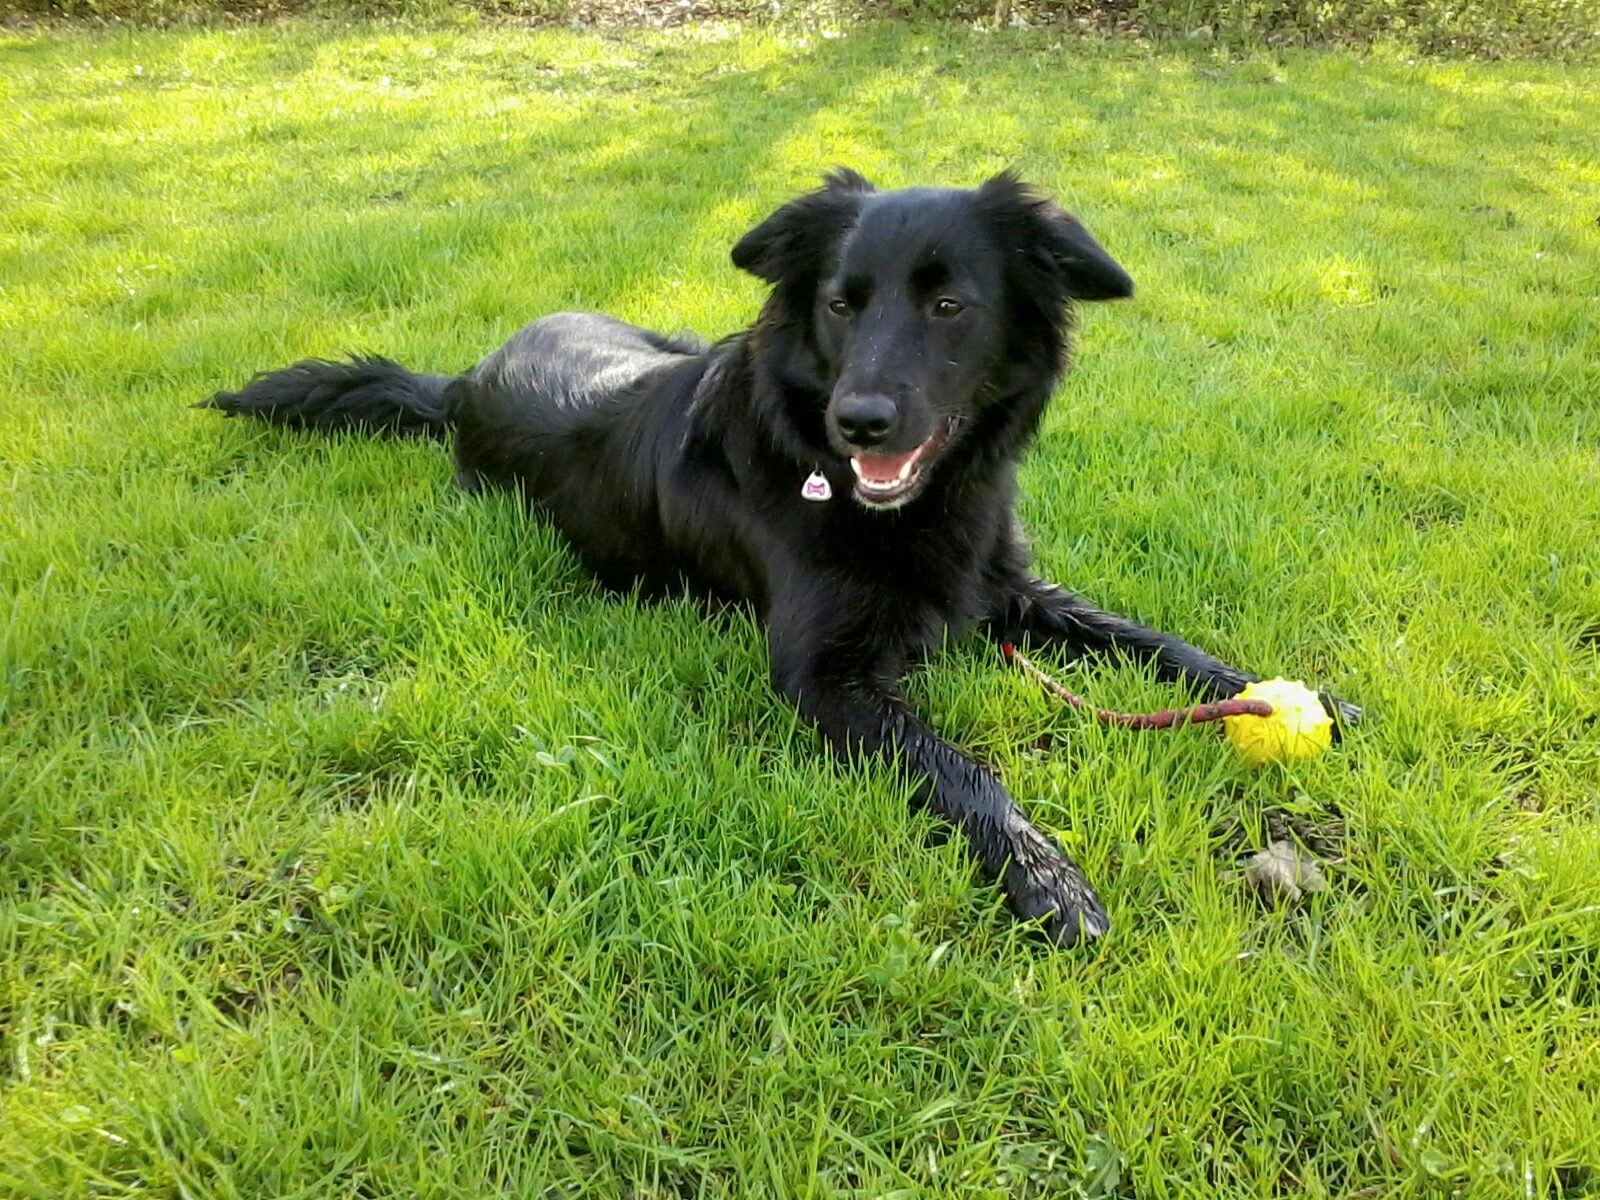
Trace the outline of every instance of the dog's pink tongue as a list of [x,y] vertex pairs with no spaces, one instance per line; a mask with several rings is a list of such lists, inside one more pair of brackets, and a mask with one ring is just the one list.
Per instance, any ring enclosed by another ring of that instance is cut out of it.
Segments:
[[860,476],[864,479],[877,483],[887,483],[895,481],[904,467],[917,455],[920,447],[904,454],[893,456],[861,455],[854,459]]

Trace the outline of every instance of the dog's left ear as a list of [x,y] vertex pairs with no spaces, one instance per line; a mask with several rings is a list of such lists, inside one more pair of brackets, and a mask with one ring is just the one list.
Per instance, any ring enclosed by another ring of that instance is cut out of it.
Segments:
[[1025,258],[1030,269],[1064,299],[1095,301],[1130,297],[1135,286],[1129,274],[1112,258],[1078,220],[1007,171],[989,180],[978,189],[978,201],[986,210],[1004,246]]
[[732,250],[733,265],[771,283],[814,281],[821,273],[827,251],[855,221],[863,198],[875,189],[867,179],[853,170],[839,168],[826,175],[823,187],[784,205],[740,239]]

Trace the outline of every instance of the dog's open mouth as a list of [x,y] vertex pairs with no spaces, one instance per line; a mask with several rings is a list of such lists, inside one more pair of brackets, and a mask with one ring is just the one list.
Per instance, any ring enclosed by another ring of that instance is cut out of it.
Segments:
[[860,454],[851,458],[850,462],[857,478],[854,490],[855,497],[865,506],[877,508],[893,508],[905,503],[920,489],[925,470],[949,441],[960,419],[952,417],[942,422],[926,440],[910,451],[895,455]]

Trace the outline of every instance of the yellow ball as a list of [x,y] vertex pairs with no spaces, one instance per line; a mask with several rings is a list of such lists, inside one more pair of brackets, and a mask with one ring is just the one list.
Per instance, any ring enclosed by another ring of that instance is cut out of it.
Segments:
[[1225,738],[1237,747],[1250,766],[1259,766],[1271,761],[1312,759],[1331,745],[1333,720],[1322,706],[1316,694],[1302,683],[1279,678],[1253,683],[1239,693],[1239,698],[1264,700],[1273,706],[1273,715],[1269,717],[1246,715],[1224,718]]

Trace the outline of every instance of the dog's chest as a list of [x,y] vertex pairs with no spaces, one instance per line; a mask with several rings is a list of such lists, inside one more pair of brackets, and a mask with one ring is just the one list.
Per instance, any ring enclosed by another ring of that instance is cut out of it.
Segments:
[[818,546],[823,561],[818,564],[844,603],[856,608],[863,623],[871,625],[875,639],[899,644],[909,656],[935,650],[948,635],[960,633],[984,615],[990,562],[994,553],[995,530],[990,520],[943,522],[929,526],[892,516],[861,514],[867,519],[841,522],[844,527],[831,530]]

